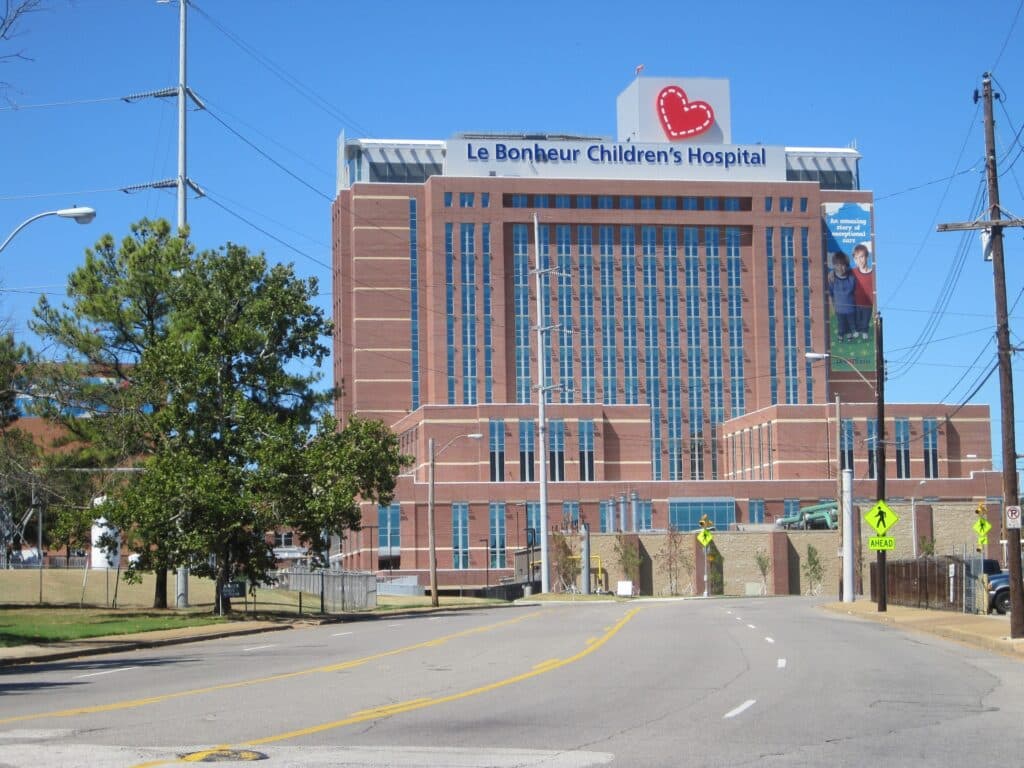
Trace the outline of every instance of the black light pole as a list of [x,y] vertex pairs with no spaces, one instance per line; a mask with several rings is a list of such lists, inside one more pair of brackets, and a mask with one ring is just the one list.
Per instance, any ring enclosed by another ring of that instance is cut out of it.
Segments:
[[[876,387],[877,424],[875,454],[876,458],[877,502],[884,502],[886,493],[886,473],[884,388],[885,370],[883,354],[883,334],[882,317],[879,312],[876,316],[875,335]],[[887,612],[887,591],[886,550],[877,550],[878,591],[877,612]]]

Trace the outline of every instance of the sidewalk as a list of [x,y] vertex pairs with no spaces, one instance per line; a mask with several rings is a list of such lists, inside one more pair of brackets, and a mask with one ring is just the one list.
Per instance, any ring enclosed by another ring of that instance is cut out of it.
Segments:
[[1009,616],[995,614],[989,615],[967,614],[945,611],[911,608],[889,604],[886,612],[878,613],[876,603],[864,598],[851,603],[836,602],[821,606],[826,610],[864,620],[869,620],[890,625],[900,630],[930,634],[971,646],[1024,658],[1024,638],[1010,639]]

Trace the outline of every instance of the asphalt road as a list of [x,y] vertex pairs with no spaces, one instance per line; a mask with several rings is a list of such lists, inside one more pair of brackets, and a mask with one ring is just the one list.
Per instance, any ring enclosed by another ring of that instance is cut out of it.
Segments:
[[0,766],[154,766],[266,756],[264,766],[711,766],[1018,765],[1024,707],[1024,665],[1014,659],[818,610],[807,600],[797,598],[557,604],[459,612],[332,625],[0,670]]

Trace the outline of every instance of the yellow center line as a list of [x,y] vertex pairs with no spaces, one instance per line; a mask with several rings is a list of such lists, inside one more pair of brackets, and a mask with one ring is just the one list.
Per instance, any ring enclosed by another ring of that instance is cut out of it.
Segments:
[[[408,712],[457,701],[486,693],[539,676],[581,660],[601,647],[610,639],[639,612],[640,608],[634,608],[608,629],[604,635],[588,643],[582,651],[565,659],[553,659],[543,663],[530,671],[447,696],[432,698],[420,698],[356,712],[348,718],[243,742],[239,746],[258,746],[293,739],[371,720],[381,719]],[[195,761],[197,754],[206,755],[221,749],[230,749],[233,745],[222,745],[200,753],[194,753],[188,757],[138,764],[132,768],[149,768]]]
[[0,719],[0,724],[5,724],[38,719],[67,717],[131,709],[181,698],[316,674],[346,670],[377,660],[425,648],[435,647],[450,641],[490,631],[517,623],[540,614],[544,611],[535,611],[512,619],[469,629],[431,640],[340,663],[275,675],[136,699],[100,705],[81,707],[49,712],[21,715]]

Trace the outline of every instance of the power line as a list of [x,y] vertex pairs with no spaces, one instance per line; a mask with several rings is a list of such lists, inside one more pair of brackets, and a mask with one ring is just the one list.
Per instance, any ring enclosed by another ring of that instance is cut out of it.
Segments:
[[194,2],[190,2],[191,7],[243,51],[253,58],[300,95],[316,107],[338,121],[355,129],[357,133],[367,136],[369,132],[353,119],[314,91],[299,79],[293,76],[254,47],[246,42],[211,16]]
[[279,162],[231,126],[215,113],[207,107],[205,112],[235,136],[249,146],[265,159],[274,165],[289,176],[313,192],[329,202],[332,202],[332,197],[326,193],[314,186]]
[[281,245],[287,248],[297,254],[330,271],[331,265],[309,254],[266,230],[247,218],[220,202],[214,197],[207,195],[206,198],[226,212]]
[[1022,10],[1024,7],[1024,0],[1022,0],[1018,5],[1008,29],[1002,45],[992,66],[989,71],[991,72],[995,71],[1009,43]]

